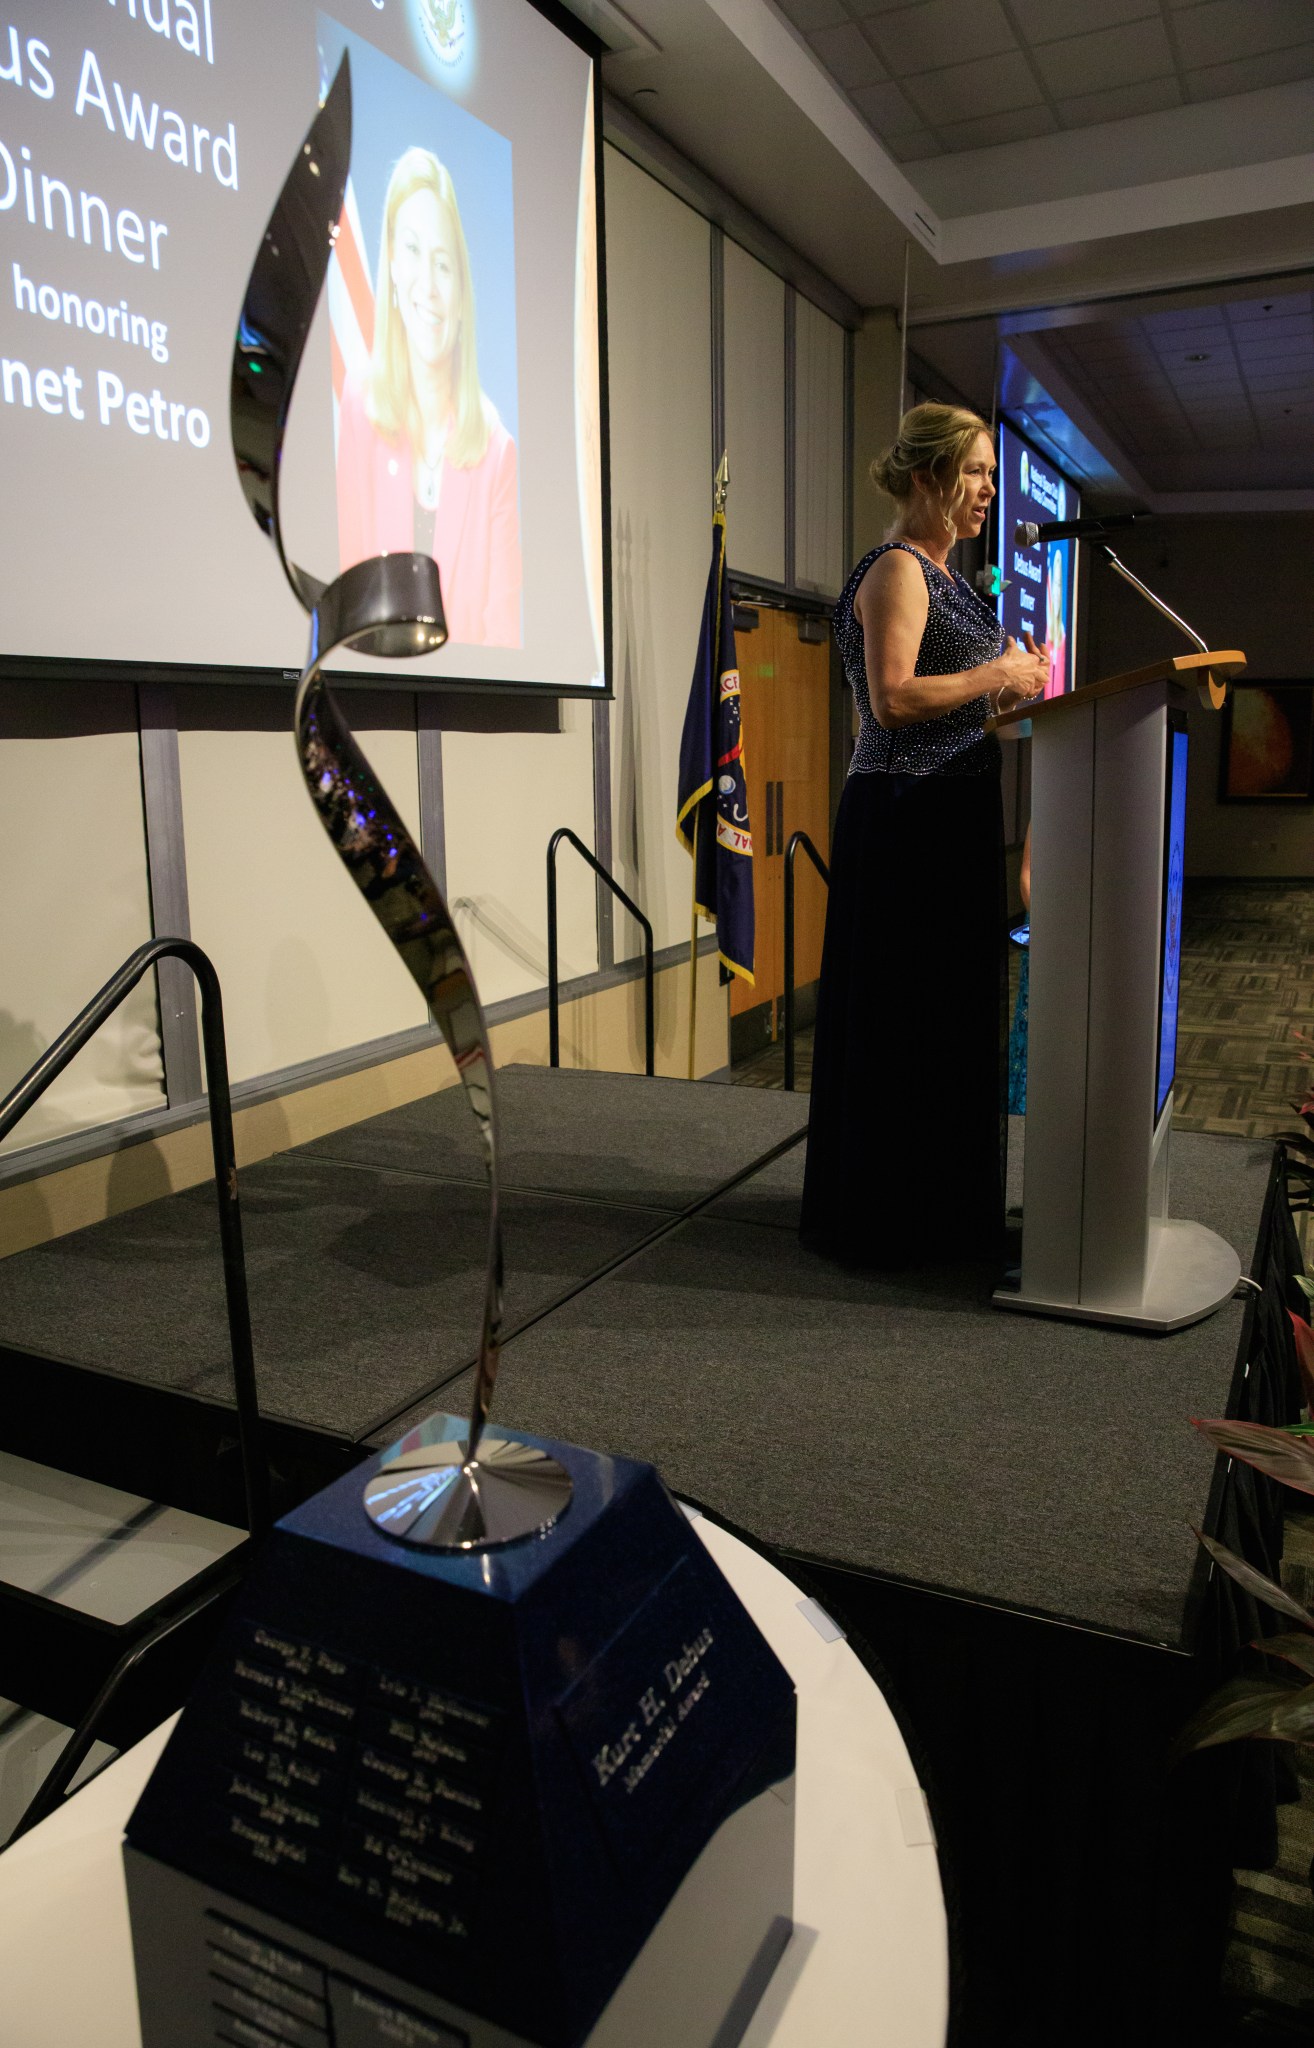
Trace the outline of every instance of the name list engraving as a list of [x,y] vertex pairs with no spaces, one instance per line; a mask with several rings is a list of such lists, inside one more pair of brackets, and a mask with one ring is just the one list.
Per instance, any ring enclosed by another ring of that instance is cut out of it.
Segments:
[[[247,1630],[232,1665],[231,1716],[216,1777],[215,1823],[227,1847],[243,1859],[342,1897],[404,1928],[468,1942],[483,1842],[501,1754],[501,1731],[496,1711],[402,1674],[372,1669],[274,1629],[255,1625]],[[261,1994],[249,1981],[239,1987],[253,1999]]]

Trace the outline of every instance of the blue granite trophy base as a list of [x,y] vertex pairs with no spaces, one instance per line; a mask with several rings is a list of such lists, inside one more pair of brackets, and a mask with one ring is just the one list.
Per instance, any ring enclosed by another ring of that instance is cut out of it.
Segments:
[[789,1679],[651,1467],[545,1442],[574,1483],[572,1503],[550,1530],[502,1549],[464,1554],[417,1549],[384,1535],[361,1508],[361,1485],[425,1444],[452,1442],[465,1425],[442,1415],[278,1524],[129,1824],[125,1858],[145,2048],[200,2048],[220,2043],[319,2048],[726,2048],[740,2037],[792,1927],[794,1695]]

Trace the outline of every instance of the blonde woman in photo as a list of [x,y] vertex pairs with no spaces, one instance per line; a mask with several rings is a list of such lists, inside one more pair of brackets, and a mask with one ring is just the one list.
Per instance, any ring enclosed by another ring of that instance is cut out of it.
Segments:
[[385,552],[430,553],[438,563],[450,641],[456,645],[517,646],[521,645],[521,564],[516,447],[479,382],[474,284],[456,196],[448,170],[431,151],[414,146],[395,165],[387,187],[375,296],[373,345],[367,377],[347,384],[341,404],[337,480],[341,566]]

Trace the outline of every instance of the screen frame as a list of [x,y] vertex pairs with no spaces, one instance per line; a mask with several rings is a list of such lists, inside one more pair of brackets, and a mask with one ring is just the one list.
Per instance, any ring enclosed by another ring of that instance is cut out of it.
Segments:
[[[1174,1023],[1172,1070],[1166,1088],[1163,1084],[1163,1019],[1168,939],[1168,900],[1171,877],[1171,860],[1173,829],[1173,791],[1176,763],[1176,743],[1180,737],[1185,754],[1186,767],[1183,775],[1189,775],[1189,728],[1185,712],[1169,708],[1165,723],[1162,877],[1159,901],[1158,992],[1156,1007],[1155,1062],[1152,1129],[1157,1132],[1175,1087],[1180,1018],[1181,932],[1178,941],[1178,1005]],[[1188,786],[1183,784],[1183,885],[1185,880],[1185,845],[1187,818]]]
[[[1083,498],[1082,484],[1049,451],[1040,447],[1031,435],[1019,427],[1010,413],[1000,413],[996,428],[1005,429],[1036,458],[1059,475],[1067,487],[1076,494],[1079,504]],[[1081,577],[1080,542],[1074,535],[1070,626],[1069,633],[1069,683],[1062,695],[1071,696],[1078,691],[1078,618]],[[991,511],[993,554],[1003,578],[1005,476],[998,446],[996,450],[998,485]],[[996,614],[1002,626],[1002,587],[996,599]]]
[[[365,671],[324,666],[325,678],[349,689],[401,691],[426,695],[460,694],[553,701],[573,698],[595,702],[614,701],[610,427],[606,305],[603,79],[601,61],[606,49],[599,37],[557,0],[520,0],[571,41],[591,61],[592,85],[598,338],[603,640],[603,685],[493,680],[457,675],[409,674],[405,666]],[[300,670],[278,665],[155,663],[93,658],[13,655],[0,651],[0,681],[58,685],[284,687],[299,680]],[[240,517],[240,496],[234,483],[235,505]]]

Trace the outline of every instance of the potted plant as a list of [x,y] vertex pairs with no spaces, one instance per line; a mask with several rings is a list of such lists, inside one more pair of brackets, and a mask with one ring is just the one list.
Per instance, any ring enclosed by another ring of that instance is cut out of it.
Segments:
[[[1197,1529],[1196,1536],[1214,1562],[1257,1600],[1295,1627],[1256,1640],[1253,1647],[1275,1662],[1269,1674],[1244,1673],[1229,1681],[1204,1702],[1175,1739],[1174,1756],[1246,1737],[1314,1743],[1314,1615],[1286,1590],[1222,1544]],[[1290,1314],[1306,1410],[1300,1421],[1283,1426],[1237,1421],[1192,1418],[1194,1425],[1219,1452],[1244,1462],[1293,1489],[1314,1496],[1314,1332],[1306,1319]],[[1314,1282],[1299,1274],[1297,1283],[1308,1298],[1314,1299]],[[1314,1114],[1314,1100],[1303,1107],[1302,1114]]]

